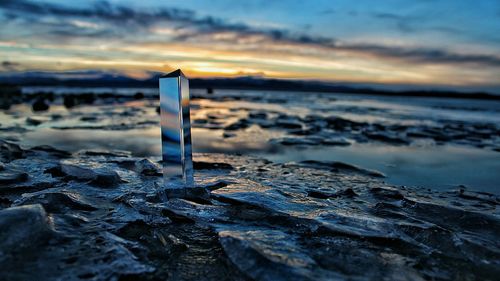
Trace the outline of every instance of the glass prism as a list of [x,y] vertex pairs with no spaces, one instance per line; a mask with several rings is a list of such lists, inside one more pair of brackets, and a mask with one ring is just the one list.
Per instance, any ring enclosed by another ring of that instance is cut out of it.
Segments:
[[193,178],[192,148],[191,139],[190,106],[189,82],[180,69],[162,76],[159,80],[160,105],[161,117],[162,153],[164,185],[166,189],[179,189],[180,192],[187,187],[191,187],[194,183]]

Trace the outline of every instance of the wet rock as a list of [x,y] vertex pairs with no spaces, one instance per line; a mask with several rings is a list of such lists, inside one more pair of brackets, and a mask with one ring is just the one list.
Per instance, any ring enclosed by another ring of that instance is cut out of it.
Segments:
[[367,125],[366,124],[349,120],[335,116],[330,116],[323,119],[327,121],[329,129],[330,128],[338,131],[342,131],[350,129],[358,129],[363,127]]
[[[30,165],[35,159],[21,159],[6,165],[6,170],[25,166],[34,179],[50,175],[39,175],[44,169],[33,167],[59,167],[51,172],[62,178],[52,179],[59,183],[80,174],[91,174],[78,180],[86,183],[71,182],[58,184],[54,189],[20,195],[1,195],[0,208],[41,202],[49,214],[57,230],[66,239],[17,255],[22,263],[3,262],[0,254],[0,267],[10,274],[6,279],[34,279],[31,267],[40,265],[44,278],[80,276],[93,279],[151,279],[178,276],[188,271],[192,278],[219,279],[206,277],[208,271],[218,276],[238,276],[242,281],[246,278],[257,280],[402,280],[441,279],[454,280],[466,275],[473,279],[494,280],[498,256],[498,220],[494,203],[478,200],[472,192],[464,191],[462,195],[453,192],[437,194],[393,187],[344,163],[324,162],[306,162],[298,164],[279,164],[245,157],[214,154],[196,155],[201,169],[196,173],[200,189],[182,194],[183,199],[170,198],[166,201],[157,190],[163,179],[142,177],[135,172],[136,164],[144,159],[96,155],[75,154],[79,159],[58,164],[55,159],[37,159],[36,164]],[[105,192],[88,186],[101,170],[115,171],[127,179],[120,188]],[[157,267],[155,273],[147,264]],[[184,270],[188,264],[194,270]],[[60,165],[71,165],[63,170]],[[208,190],[212,190],[211,196],[207,197]]]
[[85,155],[92,156],[102,156],[121,157],[130,157],[131,153],[127,151],[114,150],[110,151],[106,150],[88,150],[83,152]]
[[401,192],[396,189],[389,187],[374,187],[376,188],[371,188],[370,191],[372,193],[377,197],[381,199],[385,199],[402,200],[405,198]]
[[219,113],[209,113],[205,116],[210,120],[212,120],[223,119],[227,117],[226,115]]
[[314,190],[312,189],[307,191],[307,195],[310,197],[321,199],[336,198],[341,197],[352,198],[359,195],[351,188],[349,188],[344,190],[336,192],[332,192],[321,190]]
[[0,109],[8,110],[11,106],[12,105],[17,103],[21,103],[22,101],[21,99],[22,93],[21,89],[19,87],[10,85],[9,85],[4,84],[0,85]]
[[295,120],[280,119],[276,120],[276,125],[281,128],[290,129],[301,129],[303,125],[302,124],[302,123],[296,120]]
[[125,169],[130,170],[137,172],[136,170],[135,163],[140,160],[128,159],[120,159],[118,160],[113,160],[108,162],[113,163],[115,163],[120,167]]
[[23,158],[25,157],[24,150],[20,148],[20,146],[16,144],[12,143],[2,140],[0,140],[0,161],[5,162],[9,162],[13,160]]
[[188,199],[194,202],[201,203],[207,203],[210,196],[209,190],[203,187],[199,187],[195,186],[197,187],[174,188],[172,189],[168,188],[164,190],[165,193],[168,199],[180,198],[187,199]]
[[488,193],[484,192],[476,192],[468,191],[464,188],[462,187],[457,191],[457,195],[462,198],[471,200],[475,200],[495,205],[500,205],[500,197],[493,194]]
[[139,100],[144,99],[145,95],[144,97],[144,93],[140,92],[138,92],[134,94],[133,98],[137,100]]
[[265,230],[250,230],[248,231],[221,231],[219,234],[219,240],[226,254],[234,265],[249,277],[255,280],[332,280],[343,279],[340,274],[336,274],[332,272],[325,271],[317,265],[315,261],[304,252],[295,242],[292,238],[279,231]]
[[[1,123],[0,125],[0,130],[1,132],[18,133],[24,133],[28,131],[29,130],[25,128],[18,125],[7,127],[1,127]],[[15,136],[10,135],[12,136],[7,136],[3,139],[6,141],[12,141],[16,142],[21,140]]]
[[23,250],[33,249],[46,243],[51,238],[55,236],[53,226],[43,207],[38,204],[33,205],[19,206],[0,210],[0,252],[4,254],[25,251]]
[[334,171],[349,171],[358,172],[358,173],[367,175],[375,177],[383,178],[387,177],[384,174],[378,171],[366,169],[359,167],[355,165],[348,164],[341,162],[333,162],[332,161],[331,166]]
[[206,119],[196,119],[192,121],[192,124],[195,125],[200,125],[207,124],[208,122],[208,120]]
[[96,178],[92,180],[92,184],[100,187],[109,188],[115,187],[121,183],[123,182],[119,176],[116,172],[108,168],[104,168],[96,170]]
[[307,196],[316,198],[321,199],[327,199],[335,196],[333,195],[335,194],[320,191],[316,190],[310,190],[308,191],[307,192]]
[[419,138],[435,138],[437,134],[424,131],[417,129],[414,128],[406,132],[406,134],[408,137]]
[[41,111],[45,111],[49,109],[49,105],[46,103],[44,99],[38,99],[33,103],[32,108],[32,110],[36,112]]
[[122,181],[118,174],[114,171],[109,168],[101,168],[92,170],[88,168],[70,164],[65,164],[63,163],[55,167],[46,170],[46,172],[56,177],[64,176],[68,180],[87,181],[94,185],[101,187],[114,187],[120,184]]
[[336,161],[331,162],[323,161],[308,160],[304,161],[301,161],[300,164],[312,167],[327,169],[329,168],[333,171],[337,172],[344,171],[348,171],[366,175],[374,177],[384,178],[385,176],[384,174],[378,171],[366,169],[350,164],[345,163]]
[[327,138],[322,141],[322,144],[328,145],[339,146],[348,146],[352,144],[346,139],[344,138]]
[[84,116],[80,117],[80,120],[84,122],[94,122],[98,120],[98,117],[96,116]]
[[272,140],[277,142],[283,145],[289,146],[296,145],[317,145],[319,144],[324,140],[320,138],[298,138],[287,137],[276,140]]
[[28,180],[28,174],[24,172],[14,170],[6,169],[4,170],[0,170],[0,186],[5,185],[20,183]]
[[156,164],[147,159],[144,159],[137,161],[134,163],[135,169],[136,172],[147,176],[161,176],[162,174]]
[[320,132],[322,128],[318,127],[314,126],[315,127],[310,127],[302,129],[297,129],[289,130],[288,133],[290,134],[304,136],[308,136],[316,134]]
[[235,133],[231,133],[225,132],[223,134],[223,138],[229,138],[237,136]]
[[219,189],[227,186],[233,182],[222,180],[216,180],[218,181],[207,182],[199,186],[211,191]]
[[377,254],[367,249],[371,247],[369,243],[364,242],[363,240],[355,241],[340,236],[323,236],[306,243],[306,245],[313,249],[311,255],[318,263],[322,268],[333,271],[342,273],[347,277],[339,280],[378,280],[421,281],[426,280],[412,268],[405,264],[412,264],[410,260],[396,253],[381,251],[383,252]]
[[180,239],[177,237],[171,234],[170,234],[165,238],[167,238],[176,250],[178,250],[183,251],[188,249],[190,247]]
[[77,95],[73,94],[69,94],[64,96],[63,101],[64,106],[69,109],[81,104],[92,104],[94,103],[96,98],[94,94],[92,93],[83,93]]
[[272,128],[276,125],[275,124],[272,120],[262,119],[253,119],[252,122],[262,128]]
[[65,95],[63,99],[63,103],[65,107],[69,109],[75,106],[76,104],[75,97],[70,95]]
[[[277,98],[266,98],[265,101],[269,103],[284,104],[288,103],[288,101],[287,99]],[[263,99],[259,97],[255,97],[251,100],[255,101],[259,101]]]
[[155,250],[155,254],[159,255],[166,254],[179,254],[184,252],[189,249],[189,245],[185,243],[179,238],[173,235],[174,234],[169,234],[159,230],[154,230],[156,231],[153,231],[154,238],[158,239],[162,246],[157,253]]
[[6,208],[10,207],[13,202],[9,199],[4,197],[0,197],[0,210]]
[[60,114],[51,114],[51,119],[54,121],[60,120],[64,117]]
[[26,124],[29,125],[33,126],[37,126],[43,123],[48,121],[48,119],[47,118],[35,117],[29,117],[27,118],[26,119]]
[[233,166],[227,163],[213,162],[194,161],[193,164],[193,168],[196,170],[233,170]]
[[[448,230],[444,232],[430,231],[424,232],[428,237],[425,242],[435,249],[444,252],[450,258],[459,258],[464,254],[460,251],[470,246],[476,249],[472,251],[467,250],[469,260],[479,261],[483,255],[491,255],[500,258],[498,243],[494,242],[498,240],[497,234],[500,230],[500,220],[487,212],[476,211],[472,211],[442,202],[427,202],[423,200],[410,200],[408,198],[402,201],[402,206],[405,212],[414,219],[424,221]],[[459,244],[452,238],[448,231],[454,232],[459,231]],[[469,235],[481,239],[481,242],[471,238]],[[485,272],[479,274],[492,274]],[[483,254],[476,254],[481,251]],[[418,237],[419,233],[414,234]],[[483,208],[481,205],[477,207]],[[464,263],[464,266],[469,266]]]
[[208,222],[215,216],[223,216],[224,210],[220,207],[209,204],[200,203],[195,201],[190,198],[169,198],[168,202],[163,207],[161,211],[163,215],[168,216],[172,221],[177,222],[189,223],[198,222]]
[[68,152],[63,150],[60,150],[48,145],[39,145],[41,146],[37,146],[30,148],[29,152],[43,152],[51,156],[58,158],[69,158],[71,155],[72,154]]
[[86,181],[93,180],[97,177],[97,173],[90,169],[69,164],[61,164],[57,167],[53,168],[50,172],[52,174],[56,176],[60,175],[61,176],[66,176],[71,179]]
[[76,96],[79,104],[92,104],[94,103],[96,98],[94,93],[83,93]]
[[207,129],[214,130],[224,129],[224,122],[220,121],[198,119],[198,120],[193,123],[193,126],[196,127],[203,128]]
[[66,213],[70,211],[93,211],[98,209],[88,202],[85,201],[79,194],[67,192],[47,192],[33,195],[28,195],[17,202],[15,202],[15,205],[24,205],[41,204],[44,208],[46,210],[51,213]]
[[249,114],[249,118],[256,119],[267,119],[267,113],[265,112],[250,112]]
[[244,119],[240,119],[240,120],[229,125],[225,127],[224,126],[224,130],[229,131],[233,131],[248,128],[250,124],[249,124],[248,120]]
[[375,140],[389,143],[394,144],[408,145],[410,142],[407,140],[401,137],[391,135],[381,132],[365,132],[364,135],[371,139]]

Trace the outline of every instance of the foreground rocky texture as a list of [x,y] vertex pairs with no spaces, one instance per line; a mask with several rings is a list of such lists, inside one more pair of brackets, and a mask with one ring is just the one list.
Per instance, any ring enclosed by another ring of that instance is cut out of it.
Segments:
[[345,280],[496,280],[500,273],[500,226],[497,197],[486,193],[474,193],[463,189],[446,193],[385,185],[381,174],[341,163],[313,161],[279,164],[257,159],[219,154],[195,154],[195,166],[198,185],[211,191],[210,198],[172,199],[167,201],[159,186],[162,180],[157,159],[134,158],[123,152],[81,152],[72,154],[46,146],[24,149],[13,143],[2,141],[0,148],[0,258],[0,280]]

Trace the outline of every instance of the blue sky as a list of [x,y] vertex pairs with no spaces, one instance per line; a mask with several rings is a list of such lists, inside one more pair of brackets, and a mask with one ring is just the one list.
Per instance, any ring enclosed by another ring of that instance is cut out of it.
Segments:
[[266,1],[256,0],[241,1],[211,0],[155,1],[149,0],[67,1],[0,0],[0,23],[3,27],[0,31],[0,71],[7,74],[35,71],[82,73],[89,71],[121,73],[137,77],[145,77],[153,71],[166,71],[180,67],[190,76],[206,77],[251,75],[269,77],[369,83],[403,84],[476,88],[500,88],[500,1],[491,0],[463,1],[442,0],[398,1]]

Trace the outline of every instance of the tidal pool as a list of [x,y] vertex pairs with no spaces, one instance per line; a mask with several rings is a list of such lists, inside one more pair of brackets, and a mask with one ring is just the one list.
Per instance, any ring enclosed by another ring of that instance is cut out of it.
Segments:
[[[340,147],[330,146],[295,147],[272,145],[265,141],[249,138],[230,139],[222,142],[221,132],[211,130],[193,129],[193,151],[197,153],[219,153],[252,155],[264,158],[277,163],[296,162],[309,160],[326,161],[339,161],[382,172],[387,176],[386,181],[391,184],[402,185],[412,187],[424,187],[443,191],[457,188],[462,185],[472,190],[500,194],[499,180],[500,166],[500,157],[498,153],[477,148],[457,145],[445,145],[441,146],[425,145],[398,146],[382,145],[377,143],[355,144]],[[82,129],[60,130],[47,128],[27,133],[21,142],[28,147],[40,144],[49,144],[57,148],[74,152],[81,150],[116,150],[131,151],[134,156],[149,157],[161,155],[160,134],[159,128],[153,127],[146,129],[116,130],[92,130]]]
[[[500,134],[500,103],[496,101],[474,101],[455,99],[385,97],[362,95],[224,90],[218,90],[212,95],[196,89],[192,93],[194,97],[192,106],[193,134],[193,151],[197,153],[219,153],[258,156],[279,163],[309,160],[326,161],[339,161],[382,172],[387,176],[386,181],[392,184],[441,190],[449,190],[462,185],[472,190],[500,194]],[[120,150],[131,151],[134,156],[159,156],[161,152],[159,118],[155,110],[158,102],[153,99],[142,101],[115,101],[111,104],[80,105],[70,109],[66,109],[56,100],[49,111],[33,113],[27,105],[18,105],[0,114],[0,120],[6,136],[19,139],[21,144],[27,147],[44,144],[73,152],[81,150]],[[345,145],[324,145],[325,140],[341,138]],[[41,125],[27,124],[27,117],[41,119]],[[10,133],[9,126],[28,130],[19,134]],[[141,89],[125,89],[123,93],[116,90],[112,91],[131,95]],[[294,137],[292,145],[285,145],[280,139]],[[77,93],[77,90],[60,89],[54,93]],[[350,123],[345,127],[338,128],[338,120]],[[328,127],[332,117],[339,118],[334,120],[335,128]],[[432,140],[434,134],[450,129]],[[311,128],[317,128],[315,132],[304,134]],[[142,91],[152,96],[151,89]],[[110,92],[104,88],[96,92]],[[411,134],[419,136],[410,139]]]

